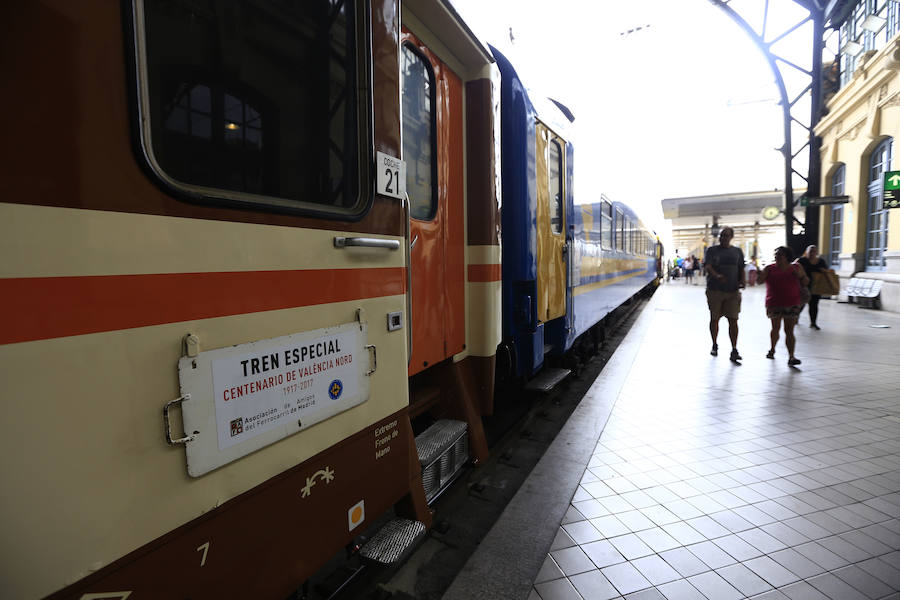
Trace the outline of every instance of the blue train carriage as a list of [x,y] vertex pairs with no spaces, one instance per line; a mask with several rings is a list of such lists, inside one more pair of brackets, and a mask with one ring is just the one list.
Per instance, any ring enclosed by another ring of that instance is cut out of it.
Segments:
[[575,211],[571,277],[574,312],[574,336],[580,336],[599,323],[617,307],[626,302],[649,285],[658,281],[658,258],[662,248],[655,233],[646,228],[634,212],[627,205],[613,201],[601,195],[601,202],[576,206]]
[[491,47],[501,73],[502,227],[503,340],[498,360],[498,374],[515,378],[528,378],[541,369],[546,354],[562,355],[570,346],[574,338],[572,324],[572,298],[568,278],[568,255],[572,240],[573,198],[573,149],[565,128],[574,119],[568,109],[558,103],[535,97],[534,102],[512,65],[501,52]]

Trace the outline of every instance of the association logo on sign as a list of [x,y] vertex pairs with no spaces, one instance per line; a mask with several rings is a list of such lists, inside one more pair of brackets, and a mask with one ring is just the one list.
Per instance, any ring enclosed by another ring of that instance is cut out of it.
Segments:
[[230,425],[231,437],[233,437],[242,433],[243,433],[243,425],[242,421],[243,421],[242,417],[230,421]]
[[331,382],[329,386],[328,391],[329,397],[333,400],[337,400],[341,396],[343,389],[343,384],[340,379],[336,379]]

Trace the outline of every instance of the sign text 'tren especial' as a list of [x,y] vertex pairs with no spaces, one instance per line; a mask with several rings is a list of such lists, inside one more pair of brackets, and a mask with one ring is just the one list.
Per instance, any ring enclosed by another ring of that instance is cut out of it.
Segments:
[[[331,339],[287,349],[280,353],[269,353],[245,359],[240,361],[244,377],[262,374],[269,371],[316,359],[323,359],[300,368],[287,375],[291,379],[309,377],[334,367],[352,363],[352,353],[331,358],[342,351],[339,338],[335,337]],[[285,384],[284,373],[269,377],[264,377],[248,383],[224,389],[222,398],[226,401],[267,389],[272,386]]]

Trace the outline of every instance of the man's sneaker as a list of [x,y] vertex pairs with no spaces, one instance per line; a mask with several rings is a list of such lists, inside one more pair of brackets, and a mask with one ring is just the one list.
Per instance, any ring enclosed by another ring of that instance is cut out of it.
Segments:
[[742,357],[741,357],[736,349],[732,349],[730,356],[730,361],[735,361],[742,360]]
[[713,344],[712,347],[710,354],[713,356],[717,356],[718,352],[718,348],[717,344]]

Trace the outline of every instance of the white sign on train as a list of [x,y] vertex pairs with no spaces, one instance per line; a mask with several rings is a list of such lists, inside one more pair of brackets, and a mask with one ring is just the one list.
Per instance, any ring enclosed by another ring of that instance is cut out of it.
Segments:
[[376,154],[376,179],[377,193],[401,199],[405,198],[406,190],[406,163],[402,160],[388,155],[379,151]]
[[199,353],[196,357],[183,357],[179,363],[182,392],[190,394],[190,399],[182,404],[185,431],[198,432],[194,440],[187,444],[188,472],[195,477],[367,401],[369,393],[369,353],[366,348],[367,328],[356,321],[336,327],[321,329]]
[[321,420],[318,416],[327,408],[334,408],[357,396],[356,366],[365,356],[354,357],[352,351],[356,327],[345,331],[302,341],[298,340],[212,361],[213,385],[219,448],[224,449],[284,424],[307,426]]

